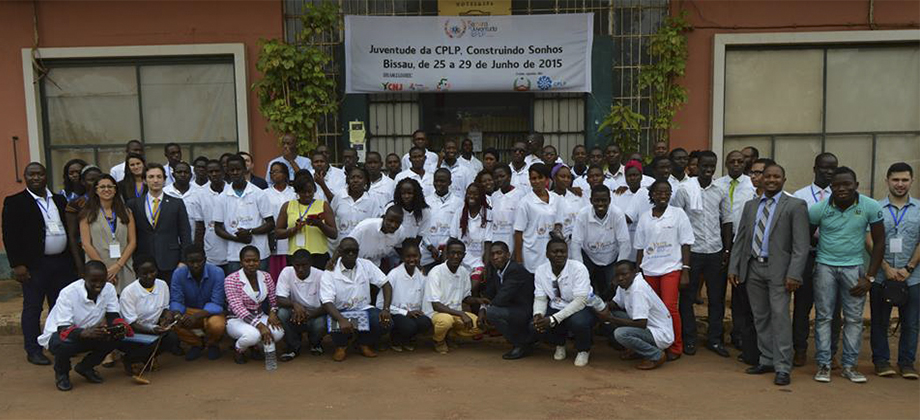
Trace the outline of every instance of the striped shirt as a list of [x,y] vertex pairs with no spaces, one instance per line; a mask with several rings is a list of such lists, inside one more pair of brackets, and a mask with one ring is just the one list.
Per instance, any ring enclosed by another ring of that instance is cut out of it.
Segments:
[[267,298],[271,309],[276,309],[277,305],[274,281],[268,272],[258,271],[258,280],[259,290],[255,292],[242,270],[238,270],[226,277],[224,284],[226,299],[230,313],[230,318],[237,318],[253,326],[259,325],[262,313],[261,304]]
[[[695,239],[691,247],[691,252],[706,254],[716,253],[722,251],[721,222],[728,219],[730,211],[729,199],[726,191],[714,182],[704,188],[700,187],[698,183],[690,182],[677,190],[672,197],[671,205],[682,209],[687,215],[691,224]],[[701,203],[701,208],[693,209],[691,194],[687,188],[699,188]]]

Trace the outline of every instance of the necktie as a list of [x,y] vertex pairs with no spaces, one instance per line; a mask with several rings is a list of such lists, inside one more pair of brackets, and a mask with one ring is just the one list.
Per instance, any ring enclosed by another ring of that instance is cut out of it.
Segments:
[[737,179],[732,179],[730,182],[729,197],[730,195],[730,203],[733,207],[733,196],[735,189],[739,182]]
[[158,206],[159,204],[159,198],[154,198],[153,201],[153,208],[151,212],[151,216],[152,222],[153,227],[156,228],[158,222],[159,210]]
[[770,207],[772,206],[774,199],[768,197],[756,225],[754,240],[754,245],[752,251],[754,257],[759,257],[761,256],[763,241],[770,213]]
[[825,197],[825,193],[823,188],[819,193],[819,201],[823,201]]

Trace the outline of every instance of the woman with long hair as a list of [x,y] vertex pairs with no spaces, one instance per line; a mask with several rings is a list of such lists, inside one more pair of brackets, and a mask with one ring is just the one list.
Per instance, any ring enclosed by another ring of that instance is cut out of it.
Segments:
[[458,239],[466,245],[466,253],[462,264],[473,273],[484,266],[484,261],[489,260],[485,254],[492,239],[492,221],[489,216],[489,206],[482,187],[474,182],[467,187],[462,208],[455,216],[450,228],[450,237]]
[[72,201],[85,194],[86,190],[80,181],[80,177],[82,170],[87,164],[83,159],[71,159],[63,166],[63,188],[60,193],[66,198],[68,202]]
[[[287,165],[280,161],[276,161],[270,165],[269,174],[272,185],[263,191],[268,199],[273,214],[277,214],[285,203],[298,198],[292,187],[288,183],[289,173]],[[273,279],[278,279],[281,272],[287,265],[288,245],[288,240],[278,240],[273,234],[270,242],[274,245],[271,246],[272,254],[269,258],[269,272]]]
[[133,270],[132,255],[136,247],[135,224],[133,216],[120,197],[115,179],[111,175],[103,174],[93,186],[94,191],[79,214],[79,225],[82,248],[85,253],[85,261],[99,260],[107,266],[107,280],[115,286],[118,293],[136,278]]
[[126,157],[125,162],[125,173],[124,178],[118,184],[119,194],[125,202],[132,199],[142,197],[147,191],[147,187],[144,181],[144,173],[146,166],[146,161],[143,155],[133,153],[129,153]]
[[406,237],[421,239],[422,233],[422,229],[428,225],[431,217],[430,208],[425,199],[423,191],[419,182],[410,178],[405,178],[397,182],[394,192],[393,204],[400,206],[404,212],[404,219],[401,225]]
[[328,239],[335,239],[338,235],[334,213],[328,203],[320,199],[315,199],[316,187],[313,177],[307,169],[296,172],[293,187],[298,198],[285,203],[281,206],[277,219],[275,233],[277,240],[288,239],[288,256],[300,249],[306,249],[311,255],[311,265],[318,269],[324,269],[329,257]]
[[523,264],[529,272],[534,273],[537,267],[546,261],[546,247],[552,234],[562,239],[562,230],[563,214],[562,201],[558,195],[550,193],[547,188],[548,181],[551,175],[549,167],[542,163],[535,163],[528,168],[531,191],[522,197],[514,218],[514,260]]
[[570,168],[562,164],[556,164],[552,172],[553,186],[552,193],[561,198],[563,234],[567,241],[571,236],[573,230],[575,218],[580,211],[584,208],[590,206],[588,195],[580,191],[577,193],[572,189],[573,177]]

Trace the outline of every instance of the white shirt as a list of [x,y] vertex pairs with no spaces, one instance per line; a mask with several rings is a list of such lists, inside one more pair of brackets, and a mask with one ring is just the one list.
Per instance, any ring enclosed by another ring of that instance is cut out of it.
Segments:
[[629,232],[626,221],[626,217],[622,211],[613,206],[609,207],[607,213],[603,219],[598,218],[592,205],[581,210],[576,217],[570,245],[569,257],[574,260],[583,262],[582,251],[597,266],[606,266],[616,261],[627,259],[632,248]]
[[186,208],[189,220],[191,234],[194,235],[194,226],[195,220],[200,220],[200,216],[197,215],[200,211],[200,207],[197,202],[197,190],[204,188],[191,181],[189,188],[185,193],[181,193],[175,186],[175,183],[168,185],[163,188],[163,193],[166,195],[183,200]]
[[737,233],[743,211],[744,204],[755,197],[756,191],[749,176],[742,174],[739,178],[733,194],[730,194],[731,177],[727,175],[714,180],[713,183],[719,185],[724,189],[726,198],[729,208],[727,219],[722,223],[733,223],[733,234]]
[[312,310],[321,307],[319,291],[322,278],[324,275],[325,271],[310,267],[310,271],[306,279],[301,279],[297,276],[296,271],[291,265],[283,269],[278,276],[276,292],[276,296],[287,298],[308,309]]
[[453,166],[448,165],[446,161],[441,163],[441,167],[451,171],[451,181],[450,190],[455,196],[464,197],[468,186],[473,183],[476,174],[469,169],[467,165],[463,164],[458,158]]
[[56,255],[62,253],[66,249],[67,243],[66,231],[63,224],[59,210],[53,199],[53,195],[47,188],[45,192],[45,197],[40,197],[27,189],[26,190],[35,201],[41,212],[45,226],[44,255]]
[[[404,237],[409,238],[422,237],[424,232],[430,223],[432,215],[431,214],[431,207],[422,210],[422,216],[420,220],[416,219],[414,212],[411,212],[403,209],[403,221],[400,228],[403,231]],[[384,208],[388,208],[396,203],[391,202],[384,206]]]
[[426,286],[423,310],[427,316],[431,317],[436,313],[431,304],[433,302],[438,302],[446,306],[451,310],[462,311],[462,303],[465,298],[471,295],[471,287],[470,272],[461,265],[457,269],[455,273],[451,272],[446,263],[441,263],[430,270],[428,274],[428,278]]
[[518,188],[514,188],[506,194],[501,192],[501,190],[496,190],[492,195],[492,208],[489,212],[489,216],[492,220],[493,226],[493,241],[501,241],[507,244],[511,253],[514,253],[514,221],[515,215],[525,191]]
[[122,162],[116,165],[109,169],[109,174],[118,182],[124,179],[125,173],[125,164],[126,163]]
[[455,194],[449,192],[443,197],[436,194],[426,197],[426,201],[430,207],[430,212],[431,216],[427,224],[421,233],[423,239],[421,253],[421,265],[433,264],[434,260],[427,248],[430,245],[436,248],[445,245],[450,236],[450,230],[451,224],[455,216],[463,208],[463,201]]
[[119,298],[120,314],[125,321],[129,324],[137,323],[145,328],[152,329],[157,325],[163,311],[168,308],[170,301],[169,287],[166,282],[160,279],[155,279],[154,286],[152,292],[147,291],[141,284],[139,280],[135,280],[123,289]]
[[664,213],[658,218],[652,217],[652,209],[640,215],[633,246],[637,250],[644,250],[641,268],[646,275],[659,276],[680,270],[683,266],[681,249],[681,245],[692,245],[694,241],[694,234],[689,219],[682,209],[672,206],[668,206]]
[[[545,297],[549,300],[549,304],[553,309],[560,310],[566,307],[577,296],[590,296],[593,292],[588,271],[581,262],[569,259],[558,277],[553,273],[551,263],[547,261],[541,264],[534,273],[535,297]],[[553,282],[557,282],[558,290],[554,287]]]
[[830,197],[832,192],[829,185],[823,189],[812,183],[812,184],[796,191],[793,195],[795,197],[804,200],[809,208],[814,205]]
[[466,247],[465,256],[462,263],[467,269],[471,271],[476,268],[484,266],[483,257],[485,243],[493,241],[493,224],[491,218],[493,213],[489,212],[484,228],[482,225],[482,208],[479,213],[474,217],[468,217],[467,224],[467,234],[463,236],[460,226],[460,221],[463,211],[457,211],[451,223],[450,232],[450,237],[458,239],[464,243]]
[[426,167],[424,175],[420,175],[409,169],[404,170],[395,176],[394,182],[398,184],[402,179],[409,178],[416,180],[421,185],[424,197],[434,194],[435,191],[433,183],[433,178],[434,170],[429,171]]
[[[268,201],[268,207],[276,222],[280,214],[280,210],[284,203],[297,199],[297,195],[289,184],[283,191],[278,191],[273,185],[262,191]],[[273,255],[288,255],[289,244],[289,240],[278,240],[276,244],[276,248]]]
[[385,206],[393,200],[395,190],[396,182],[388,176],[384,174],[382,174],[380,179],[374,182],[371,182],[368,193],[378,202],[382,212],[386,210]]
[[459,161],[467,166],[472,172],[477,173],[483,170],[483,166],[481,162],[475,155],[471,154],[469,161],[461,155],[457,157]]
[[637,273],[629,289],[617,288],[613,301],[618,306],[624,309],[631,320],[647,320],[647,328],[651,333],[658,349],[666,349],[674,342],[673,322],[669,312],[664,304],[644,278],[641,273]]
[[580,211],[586,207],[591,207],[589,199],[590,191],[584,192],[582,196],[578,196],[570,191],[565,191],[565,195],[559,195],[551,191],[550,194],[555,195],[560,199],[562,211],[561,215],[563,228],[563,235],[567,240],[571,237],[576,217]]
[[223,194],[226,193],[229,188],[228,184],[224,183],[224,189],[220,192],[213,191],[210,182],[207,186],[202,188],[196,192],[196,201],[198,208],[198,213],[195,220],[203,222],[205,228],[204,239],[204,247],[208,263],[219,266],[227,264],[227,253],[228,241],[218,236],[214,229],[215,221],[220,222],[224,221],[216,218],[217,212],[216,208],[220,207]]
[[622,185],[626,185],[625,178],[625,167],[622,165],[620,165],[616,173],[611,173],[609,170],[609,166],[604,172],[604,185],[614,191]]
[[[287,161],[283,156],[279,156],[268,162],[266,172],[265,179],[270,187],[274,184],[271,180],[271,166],[276,162],[282,162],[288,169],[288,182],[293,182],[295,175],[294,169]],[[308,170],[312,173],[313,172],[312,163],[310,159],[306,157],[298,155],[294,160],[299,168]]]
[[354,238],[359,243],[359,258],[366,259],[375,262],[379,262],[382,258],[395,253],[394,248],[401,243],[407,237],[404,233],[402,227],[391,234],[384,234],[381,230],[383,218],[370,218],[362,221],[358,223],[348,236]]
[[[426,158],[424,163],[424,167],[425,171],[433,173],[437,168],[439,158],[437,153],[433,152],[429,150],[426,150]],[[409,158],[409,152],[403,155],[401,162],[402,164],[402,170],[405,171],[411,169],[411,162]]]
[[[641,215],[650,210],[653,206],[649,200],[648,191],[646,187],[640,187],[636,192],[632,192],[628,187],[623,194],[618,195],[615,193],[611,193],[611,206],[615,206],[621,210],[624,214],[632,222],[628,224],[631,243],[634,242],[635,234],[639,219]],[[636,250],[632,246],[626,259],[632,261],[636,261]]]
[[525,163],[525,164],[520,170],[516,170],[513,165],[509,163],[509,167],[511,170],[511,185],[515,187],[515,189],[521,190],[527,192],[532,191],[532,187],[530,183],[529,176],[529,165]]
[[61,290],[55,303],[46,319],[43,333],[38,338],[38,343],[47,349],[52,335],[57,333],[59,326],[74,326],[80,328],[87,328],[95,326],[105,319],[106,312],[119,312],[119,304],[114,285],[107,282],[95,301],[89,300],[84,280],[80,279],[73,282]]
[[[272,211],[269,200],[264,196],[264,191],[248,181],[242,195],[238,197],[232,185],[228,185],[224,192],[219,196],[218,202],[213,214],[213,220],[224,223],[224,229],[232,235],[239,229],[243,228],[250,229],[260,226],[265,218],[277,216]],[[232,262],[239,262],[239,252],[244,246],[251,245],[257,247],[261,259],[267,258],[270,254],[267,234],[252,235],[251,244],[245,244],[233,241],[227,241],[227,247],[226,260]]]
[[550,192],[548,202],[544,202],[531,191],[521,198],[521,203],[516,211],[513,230],[522,232],[522,257],[525,268],[530,272],[534,272],[539,264],[546,260],[546,246],[556,223],[562,224],[564,212],[561,197]]
[[372,262],[358,257],[354,269],[348,270],[343,266],[341,260],[337,262],[333,270],[324,272],[320,284],[320,300],[323,304],[332,302],[338,310],[363,310],[371,308],[370,299],[370,284],[380,287],[387,283],[386,275]]
[[[328,189],[335,195],[345,194],[347,190],[347,178],[344,171],[339,168],[330,166],[327,171],[323,179],[325,182]],[[322,188],[317,183],[316,186],[315,198],[328,202],[330,201],[326,196]],[[314,176],[316,175],[315,171],[311,171]]]
[[[543,159],[533,154],[529,154],[524,159],[525,163],[528,167],[535,163],[543,163]],[[564,163],[561,157],[557,156],[556,161],[550,167],[554,166],[555,164]]]
[[[389,272],[386,277],[388,282],[392,288],[392,298],[389,310],[392,314],[405,315],[410,311],[421,311],[423,306],[424,297],[427,281],[427,277],[423,275],[419,266],[414,270],[414,274],[410,276],[407,272],[404,264],[401,264]],[[376,302],[376,307],[382,310],[384,301],[383,291],[379,290]]]
[[347,194],[339,194],[334,197],[331,203],[331,208],[334,213],[338,231],[338,235],[336,239],[329,239],[329,245],[330,251],[334,251],[338,246],[342,239],[350,235],[356,226],[363,220],[382,217],[383,212],[380,203],[366,192],[356,200]]

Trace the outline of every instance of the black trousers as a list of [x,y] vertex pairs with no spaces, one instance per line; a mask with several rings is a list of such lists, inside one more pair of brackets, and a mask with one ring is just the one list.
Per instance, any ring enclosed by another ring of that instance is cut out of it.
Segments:
[[757,340],[757,334],[754,322],[753,312],[747,290],[747,283],[742,283],[732,289],[732,309],[733,331],[737,329],[741,339],[742,345],[742,352],[741,356],[745,363],[753,365],[758,364],[760,359],[760,353]]
[[[123,360],[125,364],[138,363],[145,363],[153,352],[156,347],[156,342],[148,344],[132,343],[126,342],[120,344],[119,348],[126,354]],[[175,331],[169,331],[160,338],[161,342],[157,350],[157,354],[161,354],[165,351],[169,351],[175,348],[179,342],[178,336]]]
[[708,331],[707,336],[708,344],[721,344],[723,340],[723,324],[727,278],[726,273],[722,268],[722,252],[709,254],[695,253],[691,252],[690,259],[689,286],[680,291],[679,304],[682,332],[683,345],[696,344],[697,330],[693,306],[702,276],[706,283],[708,303]]
[[95,340],[82,340],[78,337],[72,336],[68,336],[67,340],[61,341],[58,334],[53,334],[49,343],[49,349],[54,356],[54,372],[60,374],[67,374],[71,369],[71,358],[81,353],[88,353],[81,361],[78,366],[82,368],[93,368],[99,365],[109,353],[119,347],[120,343],[115,341]]
[[41,333],[40,317],[46,301],[49,309],[53,307],[60,291],[76,279],[72,257],[66,253],[53,256],[45,256],[34,267],[30,268],[30,279],[21,284],[23,295],[23,307],[21,315],[21,326],[24,338],[24,349],[29,354],[40,352],[42,349],[36,340]]
[[522,306],[511,306],[505,307],[491,306],[486,309],[487,321],[491,324],[515,347],[522,347],[532,344],[536,339],[535,335],[528,326],[533,317],[532,315],[533,311],[532,307]]
[[432,329],[433,325],[431,320],[428,316],[421,315],[415,318],[411,318],[404,315],[392,315],[393,326],[390,332],[391,340],[392,344],[397,345],[402,345],[407,343],[418,334],[424,333]]

